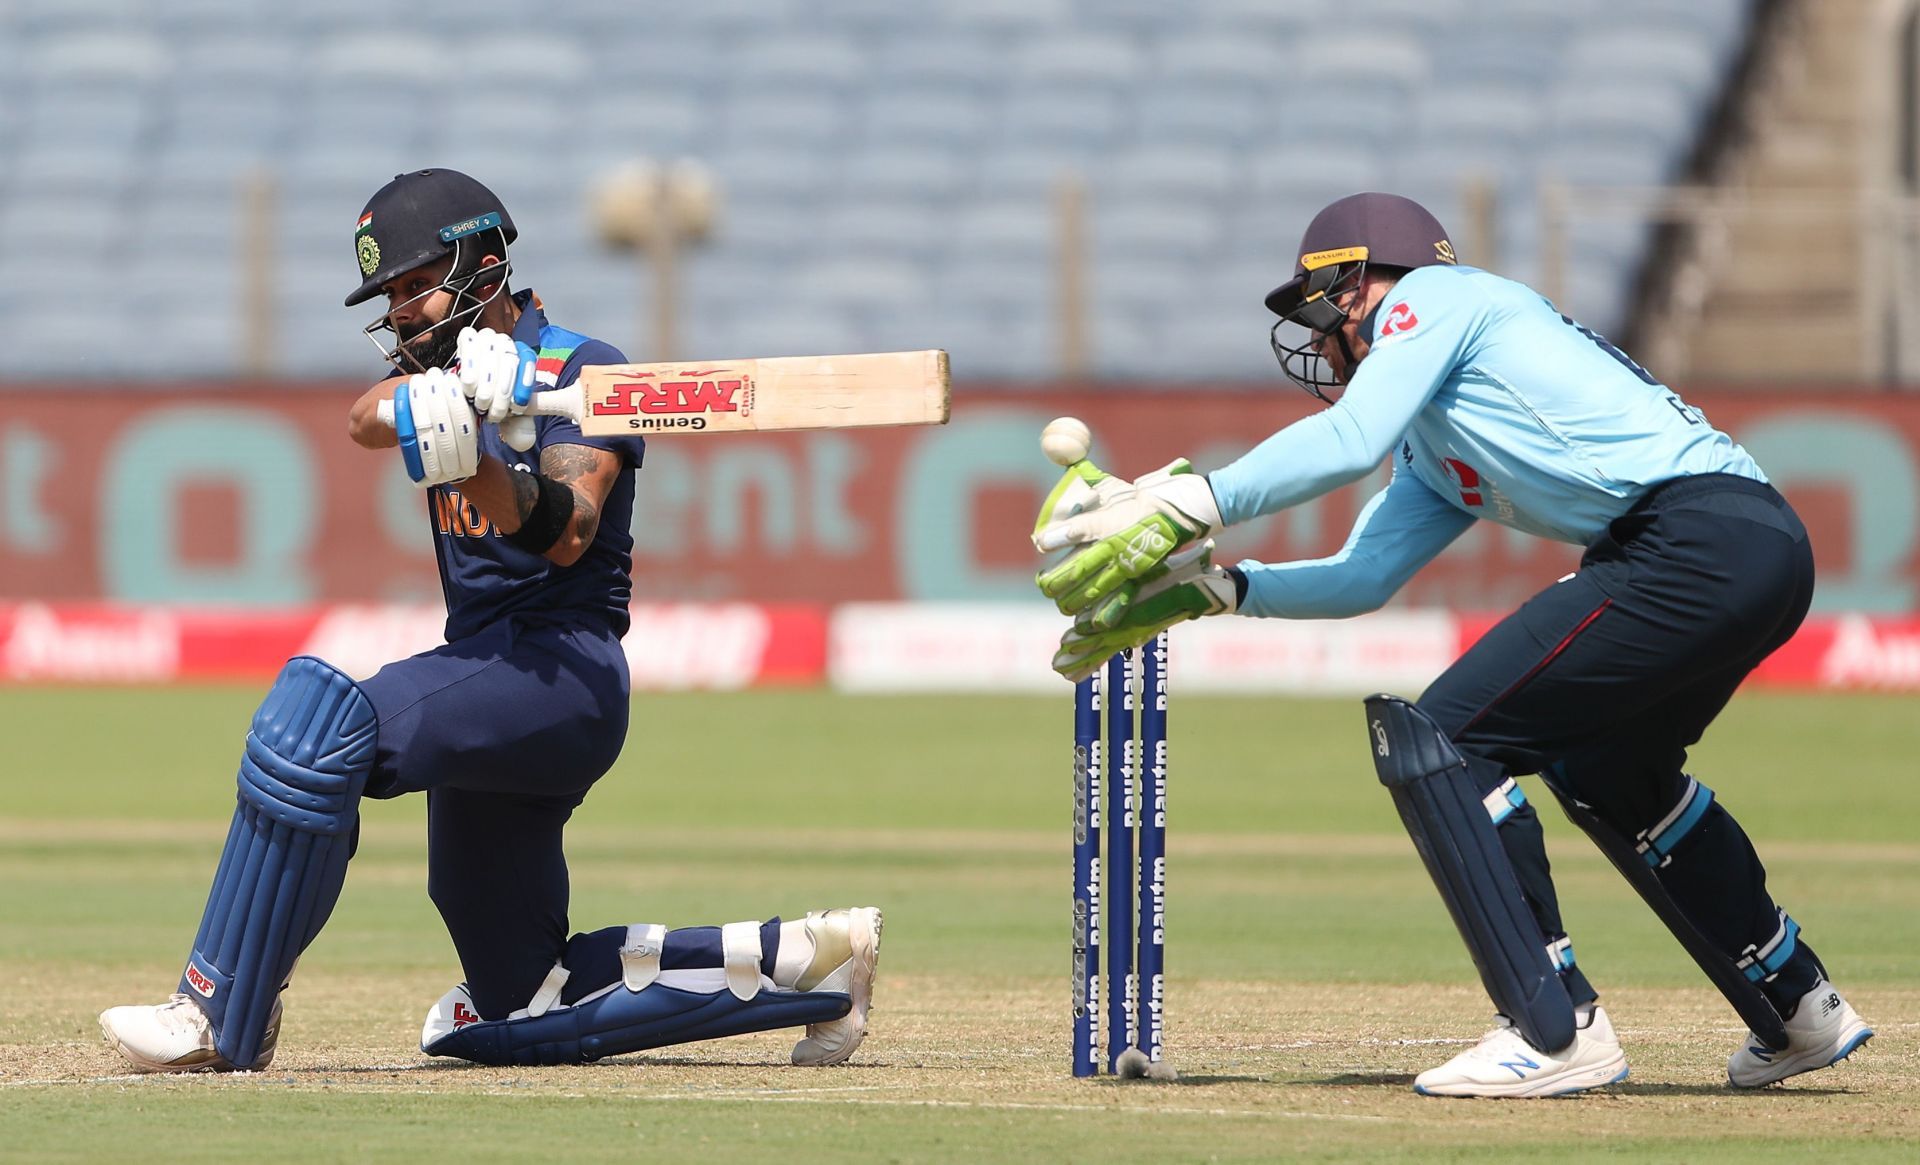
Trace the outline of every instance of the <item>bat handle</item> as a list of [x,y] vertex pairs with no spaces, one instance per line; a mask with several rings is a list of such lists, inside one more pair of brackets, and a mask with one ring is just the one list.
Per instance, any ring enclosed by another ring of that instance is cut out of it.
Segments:
[[[530,406],[526,411],[527,415],[542,415],[564,417],[578,422],[584,410],[584,393],[577,385],[562,389],[536,393]],[[390,428],[394,426],[394,406],[391,399],[384,399],[377,402],[377,418],[380,423]]]
[[527,414],[563,417],[578,423],[582,420],[585,410],[583,389],[577,384],[565,388],[536,392],[527,410]]

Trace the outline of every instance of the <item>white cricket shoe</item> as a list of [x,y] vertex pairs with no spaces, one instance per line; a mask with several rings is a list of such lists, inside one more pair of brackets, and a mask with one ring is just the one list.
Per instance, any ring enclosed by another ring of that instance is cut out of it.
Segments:
[[[218,1051],[211,1022],[187,994],[175,993],[166,1004],[154,1005],[133,1005],[110,1008],[100,1015],[100,1027],[107,1041],[139,1072],[227,1072],[239,1070]],[[276,998],[262,1042],[260,1056],[248,1070],[264,1070],[274,1058],[282,1012],[281,1003]]]
[[1766,1047],[1750,1032],[1728,1061],[1728,1080],[1733,1087],[1756,1088],[1802,1073],[1828,1067],[1846,1058],[1875,1034],[1824,977],[1800,999],[1792,1017],[1783,1023],[1790,1041],[1786,1050],[1776,1052]]
[[1496,1016],[1499,1025],[1485,1035],[1475,1047],[1416,1077],[1413,1089],[1421,1095],[1459,1097],[1530,1098],[1558,1096],[1618,1082],[1629,1074],[1626,1059],[1605,1011],[1596,1006],[1570,1046],[1551,1054],[1532,1048],[1505,1016]]
[[792,1063],[805,1066],[823,1066],[844,1063],[864,1040],[882,930],[882,913],[878,908],[860,907],[808,913],[804,931],[813,944],[813,956],[791,986],[800,991],[846,991],[852,1000],[848,1014],[834,1021],[807,1025],[806,1035],[792,1050]]

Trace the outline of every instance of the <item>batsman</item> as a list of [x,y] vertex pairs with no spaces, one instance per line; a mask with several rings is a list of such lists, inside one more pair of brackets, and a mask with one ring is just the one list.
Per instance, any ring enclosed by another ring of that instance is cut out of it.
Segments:
[[360,683],[317,657],[291,659],[254,715],[239,768],[237,807],[177,992],[162,1005],[113,1007],[100,1016],[105,1038],[141,1072],[259,1070],[274,1059],[292,969],[334,909],[357,841],[362,799],[427,796],[427,890],[448,930],[465,977],[426,1014],[422,1051],[490,1065],[580,1063],[626,1052],[750,1032],[804,1026],[791,1058],[803,1066],[842,1063],[861,1043],[866,1027],[882,922],[878,909],[814,911],[803,918],[669,929],[658,922],[621,923],[570,936],[563,828],[592,785],[614,765],[627,737],[630,680],[621,637],[628,631],[634,479],[645,449],[639,436],[586,437],[571,418],[526,415],[533,388],[565,388],[586,365],[624,363],[611,345],[549,323],[538,297],[509,287],[515,226],[498,199],[473,177],[442,168],[399,175],[372,196],[350,236],[361,276],[346,305],[382,298],[386,309],[366,330],[392,369],[351,406],[349,437],[380,456],[399,457],[424,500],[447,606],[444,646],[392,664]]
[[[1479,519],[1584,548],[1579,568],[1507,615],[1413,701],[1382,694],[1365,701],[1365,747],[1492,997],[1497,1023],[1476,1046],[1417,1076],[1415,1091],[1438,1096],[1541,1097],[1579,1091],[1625,1078],[1628,1062],[1563,925],[1536,812],[1514,777],[1537,773],[1571,819],[1593,838],[1749,1026],[1726,1066],[1732,1086],[1754,1088],[1839,1062],[1874,1034],[1834,987],[1796,920],[1773,900],[1752,843],[1711,787],[1685,772],[1686,756],[1746,676],[1798,629],[1814,592],[1814,561],[1805,527],[1750,455],[1646,369],[1523,285],[1459,264],[1444,227],[1416,202],[1370,192],[1332,202],[1305,229],[1292,277],[1268,295],[1274,349],[1288,377],[1328,405],[1204,477],[1182,460],[1129,484],[1082,461],[1070,467],[1035,524],[1036,547],[1069,553],[1039,576],[1040,589],[1074,619],[1053,665],[1072,680],[1177,621],[1218,614],[1325,620],[1373,611]],[[1208,535],[1224,526],[1285,509],[1365,476],[1391,457],[1390,483],[1364,506],[1342,549],[1322,560],[1213,566]]]

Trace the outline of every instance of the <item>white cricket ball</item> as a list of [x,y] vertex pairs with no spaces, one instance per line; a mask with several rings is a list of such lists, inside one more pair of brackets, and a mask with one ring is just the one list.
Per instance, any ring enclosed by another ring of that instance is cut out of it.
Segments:
[[1076,418],[1062,417],[1049,422],[1043,430],[1041,445],[1044,453],[1055,464],[1065,467],[1086,459],[1091,451],[1091,432],[1087,425]]

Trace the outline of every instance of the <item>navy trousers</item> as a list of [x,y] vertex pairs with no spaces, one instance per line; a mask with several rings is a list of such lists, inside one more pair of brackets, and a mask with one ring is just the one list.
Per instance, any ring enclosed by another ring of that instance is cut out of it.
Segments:
[[501,1018],[527,1004],[567,946],[569,884],[561,837],[571,812],[619,755],[627,730],[629,679],[620,643],[609,628],[562,626],[512,616],[468,638],[389,665],[362,684],[379,717],[379,745],[367,795],[386,798],[424,790],[428,799],[428,890],[454,941],[476,1008],[484,1018]]
[[[1659,485],[1586,549],[1577,573],[1544,590],[1495,627],[1428,688],[1418,705],[1448,733],[1488,791],[1509,776],[1542,773],[1628,838],[1658,833],[1671,859],[1655,873],[1698,931],[1733,959],[1773,941],[1785,924],[1766,888],[1765,870],[1746,835],[1716,798],[1697,816],[1686,812],[1692,784],[1682,768],[1692,747],[1752,669],[1793,635],[1809,608],[1815,571],[1808,534],[1788,503],[1769,485],[1727,475],[1700,475]],[[1526,804],[1501,823],[1500,835],[1543,933],[1549,941],[1566,938],[1536,815]],[[1785,1014],[1821,973],[1813,951],[1798,942],[1783,968],[1760,986]],[[1576,964],[1563,975],[1576,1004],[1596,996]]]

